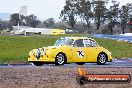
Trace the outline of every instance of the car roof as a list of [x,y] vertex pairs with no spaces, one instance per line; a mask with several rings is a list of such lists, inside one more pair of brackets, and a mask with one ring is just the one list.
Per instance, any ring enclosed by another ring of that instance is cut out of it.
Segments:
[[[90,39],[92,38],[85,37],[63,37],[66,39],[71,39],[75,40],[82,39]],[[92,39],[92,40],[93,40],[94,39]]]

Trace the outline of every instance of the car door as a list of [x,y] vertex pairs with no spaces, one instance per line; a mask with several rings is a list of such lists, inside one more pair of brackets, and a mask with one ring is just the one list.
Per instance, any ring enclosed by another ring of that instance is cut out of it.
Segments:
[[97,57],[99,52],[98,51],[98,44],[96,43],[97,42],[91,39],[84,39],[83,41],[85,49],[85,50],[87,57],[87,61],[85,62],[96,62],[97,61]]
[[73,62],[86,62],[87,60],[87,56],[84,48],[83,39],[79,39],[74,42],[72,50],[72,54]]

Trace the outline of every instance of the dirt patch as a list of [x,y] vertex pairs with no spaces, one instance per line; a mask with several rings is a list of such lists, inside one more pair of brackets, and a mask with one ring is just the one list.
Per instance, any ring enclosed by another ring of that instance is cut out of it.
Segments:
[[[52,67],[44,66],[40,67],[30,66],[28,67],[0,67],[0,88],[132,88],[132,82],[128,84],[86,84],[82,86],[78,85],[76,81],[77,68],[59,67]],[[113,74],[128,74],[132,75],[132,68],[86,68],[88,74],[89,73],[93,73],[108,74],[108,73]]]

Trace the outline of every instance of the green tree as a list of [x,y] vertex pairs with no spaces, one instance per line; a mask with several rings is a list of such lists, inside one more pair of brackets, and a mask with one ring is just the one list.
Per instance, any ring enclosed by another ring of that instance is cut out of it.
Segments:
[[35,28],[41,21],[37,19],[37,16],[36,16],[32,14],[33,15],[30,15],[25,17],[26,22],[26,26],[34,27]]
[[58,21],[60,22],[57,22],[54,24],[55,28],[62,29],[66,29],[67,27],[66,23],[62,21]]
[[42,22],[42,27],[51,28],[53,28],[55,23],[55,22],[54,18],[48,18],[48,19]]
[[65,21],[73,28],[76,22],[76,17],[77,13],[76,6],[77,0],[66,0],[66,5],[65,5],[63,10],[61,12],[60,17],[63,18],[64,22]]
[[131,16],[132,6],[132,2],[131,4],[129,3],[127,4],[122,6],[120,10],[120,15],[121,25],[122,33],[124,34],[125,33],[125,29],[127,25],[127,23],[129,20]]
[[10,22],[12,25],[13,26],[17,26],[19,21],[20,21],[19,18],[19,14],[17,13],[13,13],[15,14],[11,14],[10,18]]
[[93,0],[92,5],[93,6],[94,18],[96,25],[97,30],[99,30],[100,26],[100,24],[104,22],[106,18],[106,16],[105,15],[107,10],[106,7],[107,0],[96,0],[98,1],[94,0]]
[[118,1],[112,0],[113,5],[111,6],[110,7],[107,13],[107,16],[109,24],[108,30],[109,28],[112,35],[113,33],[113,29],[118,22],[119,20],[119,3],[116,2]]
[[23,20],[26,18],[22,15],[17,14],[19,13],[13,13],[15,14],[11,14],[10,18],[10,22],[12,26],[17,26],[19,22],[19,25],[23,25]]
[[89,31],[90,24],[91,19],[90,21],[90,19],[94,17],[93,16],[92,8],[90,0],[79,0],[77,4],[76,3],[77,13],[79,15],[81,19],[85,21],[87,26],[86,26]]

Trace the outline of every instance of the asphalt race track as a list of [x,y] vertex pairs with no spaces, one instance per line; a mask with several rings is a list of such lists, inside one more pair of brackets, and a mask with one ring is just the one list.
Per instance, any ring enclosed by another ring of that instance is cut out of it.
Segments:
[[[107,62],[106,65],[98,65],[95,63],[87,63],[83,65],[82,66],[82,67],[87,68],[92,68],[105,67],[103,68],[107,67],[111,68],[116,67],[122,67],[131,68],[132,66],[132,58],[127,58],[129,59],[115,59],[111,62]],[[35,65],[32,64],[0,64],[0,68],[3,67],[15,67],[13,66],[18,67],[22,67],[26,66],[31,67]],[[71,64],[66,64],[59,67],[67,67],[73,68],[79,66],[77,64],[73,63]],[[59,66],[55,66],[54,64],[46,64],[42,66],[45,66],[48,67],[46,66],[51,67],[57,67]]]

